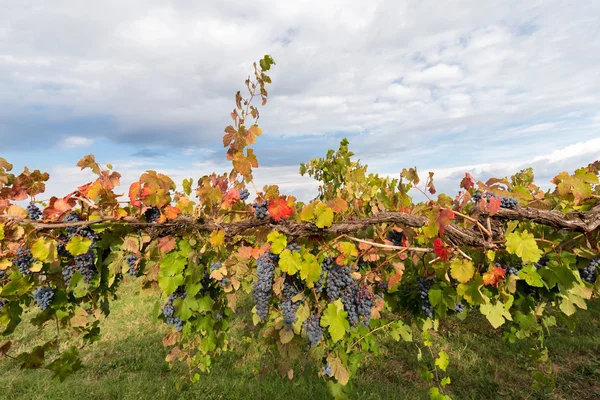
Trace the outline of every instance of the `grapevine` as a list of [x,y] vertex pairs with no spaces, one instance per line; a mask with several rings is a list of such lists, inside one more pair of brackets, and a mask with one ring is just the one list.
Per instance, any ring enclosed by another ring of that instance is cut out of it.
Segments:
[[[351,381],[365,355],[378,354],[377,341],[381,338],[412,341],[412,326],[418,326],[433,357],[430,338],[443,318],[465,319],[472,313],[481,313],[495,329],[503,329],[505,341],[529,340],[537,353],[544,351],[545,335],[554,324],[575,325],[575,313],[599,295],[600,239],[600,160],[572,172],[562,172],[552,179],[552,188],[544,191],[535,183],[532,169],[520,171],[509,177],[477,181],[466,172],[456,197],[436,193],[432,172],[422,188],[417,168],[405,168],[395,177],[379,177],[354,158],[346,139],[323,157],[300,164],[300,174],[313,177],[319,182],[319,196],[303,203],[271,184],[257,189],[252,173],[260,166],[252,146],[262,135],[256,101],[267,104],[273,58],[266,56],[254,65],[254,74],[245,81],[245,92],[239,91],[222,141],[232,170],[177,182],[157,171],[146,171],[127,188],[120,188],[121,174],[99,163],[92,154],[83,157],[76,166],[94,173],[95,179],[62,196],[39,201],[50,175],[27,169],[17,176],[10,163],[0,157],[0,330],[9,338],[18,325],[29,321],[22,316],[34,306],[40,309],[32,323],[58,332],[43,348],[59,350],[66,331],[83,348],[100,335],[99,317],[110,317],[111,302],[124,279],[134,280],[145,290],[160,291],[163,300],[156,306],[154,316],[170,327],[163,343],[169,348],[168,363],[182,362],[188,369],[186,378],[196,382],[232,344],[228,337],[231,315],[244,312],[247,298],[252,304],[245,339],[281,356],[291,378],[297,356],[305,350],[333,395],[352,389]],[[79,367],[81,360],[46,351],[35,365],[60,372],[61,379]],[[440,353],[430,379],[435,394],[452,393],[441,374],[450,362]],[[4,354],[18,360],[27,360],[28,350],[7,346]],[[416,191],[429,197],[426,202],[415,202],[410,195]],[[550,355],[536,357],[534,362],[550,363]]]

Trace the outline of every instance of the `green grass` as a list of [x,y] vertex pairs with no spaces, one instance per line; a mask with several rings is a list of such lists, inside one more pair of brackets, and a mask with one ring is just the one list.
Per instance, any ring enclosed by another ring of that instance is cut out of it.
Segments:
[[[176,365],[171,371],[164,360],[168,351],[161,344],[166,329],[162,323],[152,324],[151,313],[158,295],[139,291],[136,282],[128,280],[120,290],[121,297],[112,303],[110,317],[102,321],[102,338],[83,351],[84,367],[64,382],[53,381],[46,370],[21,371],[13,360],[0,359],[0,399],[285,399],[326,399],[324,382],[317,377],[315,367],[309,362],[300,362],[295,369],[295,379],[290,381],[279,373],[277,367],[269,363],[263,369],[263,360],[254,347],[242,344],[240,338],[248,327],[242,319],[234,322],[233,337],[237,349],[216,359],[212,374],[202,376],[197,384],[184,383],[179,391],[175,387],[186,371],[183,365]],[[589,311],[579,313],[579,326],[573,334],[564,328],[554,329],[547,342],[555,368],[556,390],[548,396],[531,387],[533,366],[527,357],[528,344],[524,342],[508,345],[501,340],[501,331],[494,331],[486,321],[475,313],[462,323],[450,320],[441,329],[443,335],[435,340],[450,356],[449,374],[452,380],[447,392],[455,399],[600,399],[600,301],[592,303]],[[354,381],[355,387],[354,397],[362,399],[426,399],[429,386],[420,379],[415,344],[383,341],[380,355],[368,358]],[[31,328],[20,327],[11,338],[16,342],[32,344],[54,334],[50,329],[41,333]]]

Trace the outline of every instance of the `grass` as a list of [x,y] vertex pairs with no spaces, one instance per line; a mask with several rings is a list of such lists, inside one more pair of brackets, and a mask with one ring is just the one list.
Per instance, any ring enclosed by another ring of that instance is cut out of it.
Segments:
[[[216,359],[212,374],[202,376],[197,384],[184,383],[179,391],[175,387],[186,371],[182,365],[176,365],[171,371],[164,360],[168,351],[161,344],[166,328],[161,322],[154,326],[151,320],[152,309],[158,297],[155,293],[139,292],[136,282],[128,280],[120,290],[121,297],[112,303],[110,316],[101,322],[102,338],[83,351],[84,368],[62,383],[51,379],[47,370],[21,371],[13,360],[0,359],[0,399],[258,399],[326,399],[324,382],[317,377],[315,367],[308,363],[300,363],[291,382],[280,374],[275,366],[267,364],[266,373],[259,373],[264,365],[255,347],[243,345],[240,339],[246,326],[244,320],[234,322],[233,339],[238,345],[235,350]],[[486,321],[474,313],[463,323],[450,320],[442,328],[443,335],[435,340],[450,356],[449,376],[453,380],[447,392],[455,399],[600,399],[600,302],[591,303],[590,311],[579,313],[579,325],[573,334],[565,328],[554,329],[547,342],[555,370],[556,388],[550,396],[532,387],[532,365],[526,355],[529,347],[525,342],[509,345],[501,341],[501,332],[493,330]],[[429,386],[420,379],[415,344],[383,341],[380,355],[367,359],[354,381],[354,399],[426,399]],[[39,332],[29,327],[20,327],[11,338],[16,342],[33,343],[55,333],[49,331]]]

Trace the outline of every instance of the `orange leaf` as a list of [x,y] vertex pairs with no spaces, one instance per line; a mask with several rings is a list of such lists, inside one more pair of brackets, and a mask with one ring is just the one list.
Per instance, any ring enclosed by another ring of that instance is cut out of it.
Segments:
[[404,274],[398,273],[396,273],[390,277],[388,281],[388,290],[391,290],[395,285],[399,283],[403,275]]
[[181,212],[179,209],[170,205],[169,205],[164,208],[163,212],[167,219],[171,220],[177,218],[177,217]]
[[176,239],[172,236],[165,236],[167,237],[160,238],[158,243],[158,247],[161,252],[164,253],[168,253],[173,250],[176,246]]
[[229,209],[236,203],[240,200],[240,194],[238,189],[234,188],[232,188],[226,195],[224,200],[221,205],[222,210],[223,209]]
[[270,203],[268,208],[268,212],[271,217],[276,221],[280,221],[282,218],[286,218],[292,215],[294,211],[287,203],[287,201],[283,199],[278,199],[280,200],[275,200]]
[[141,186],[140,182],[138,181],[139,182],[134,182],[130,187],[129,192],[129,196],[131,204],[134,207],[141,207],[142,203],[139,199],[140,198]]
[[483,273],[483,279],[484,285],[492,285],[497,287],[499,282],[504,279],[506,272],[505,268],[494,266],[490,266],[487,272]]
[[331,208],[334,213],[338,213],[346,211],[348,208],[348,204],[344,199],[340,198],[335,198],[337,199],[330,200],[327,204],[329,208]]

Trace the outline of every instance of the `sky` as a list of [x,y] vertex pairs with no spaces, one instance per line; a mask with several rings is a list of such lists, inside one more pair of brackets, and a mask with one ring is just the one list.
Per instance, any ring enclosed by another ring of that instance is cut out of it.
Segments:
[[101,2],[0,0],[0,155],[14,164],[17,173],[25,166],[52,174],[46,195],[65,195],[93,177],[74,165],[84,155],[93,153],[101,164],[111,163],[122,175],[122,192],[148,168],[168,174],[178,183],[186,178],[230,171],[221,139],[234,105],[234,92],[242,89],[255,61],[269,53],[275,60],[267,105],[261,109],[260,125],[264,132],[255,146],[260,165],[255,174],[256,185],[279,184],[282,192],[307,201],[316,195],[317,182],[298,174],[299,163],[322,156],[346,137],[357,157],[375,173],[396,177],[403,168],[416,167],[423,175],[432,170],[438,191],[453,194],[466,171],[480,179],[509,176],[522,168],[533,167],[538,183],[549,189],[551,178],[563,170],[572,171],[600,158],[600,1],[377,1],[276,1],[106,0]]

